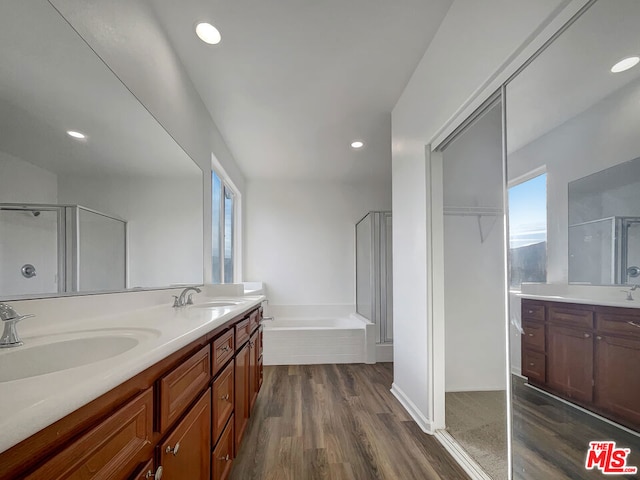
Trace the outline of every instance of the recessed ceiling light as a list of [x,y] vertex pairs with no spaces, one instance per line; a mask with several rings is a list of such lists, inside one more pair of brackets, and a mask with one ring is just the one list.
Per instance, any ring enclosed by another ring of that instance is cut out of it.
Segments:
[[359,149],[363,147],[364,145],[365,144],[361,141],[355,141],[351,143],[351,147],[355,149]]
[[611,69],[611,73],[619,73],[627,70],[637,65],[640,61],[640,57],[636,56],[631,56],[633,57],[628,57],[623,59],[614,65]]
[[210,24],[205,22],[197,24],[196,29],[196,33],[200,39],[204,42],[208,44],[214,45],[220,43],[221,39],[221,35],[217,28]]
[[70,130],[66,132],[68,135],[76,139],[85,139],[86,137],[86,135],[82,133],[77,131]]

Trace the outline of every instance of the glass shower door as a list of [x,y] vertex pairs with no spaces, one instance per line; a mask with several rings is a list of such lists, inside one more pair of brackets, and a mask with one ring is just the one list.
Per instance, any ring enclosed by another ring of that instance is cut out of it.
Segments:
[[624,229],[625,227],[625,269],[626,281],[623,283],[630,284],[640,284],[640,219],[635,219],[631,220],[625,220]]
[[58,208],[41,209],[37,208],[0,207],[0,266],[0,295],[5,296],[55,293],[65,290],[61,272],[60,243],[60,230],[61,214]]

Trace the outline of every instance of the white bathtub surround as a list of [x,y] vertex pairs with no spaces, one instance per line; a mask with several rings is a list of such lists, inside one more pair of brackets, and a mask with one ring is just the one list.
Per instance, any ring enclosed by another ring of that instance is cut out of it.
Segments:
[[[264,350],[263,355],[264,365],[287,365],[357,363],[375,363],[375,325],[355,313],[346,316],[316,317],[307,316],[293,317],[277,317],[272,321],[264,321]],[[272,308],[271,311],[282,311],[277,308]]]
[[[41,375],[0,383],[0,453],[86,404],[243,312],[249,310],[264,301],[265,296],[217,297],[206,297],[201,294],[193,295],[196,305],[177,308],[172,307],[172,295],[181,293],[181,289],[176,289],[18,301],[9,303],[22,315],[34,313],[38,316],[18,323],[18,331],[25,345],[16,349],[26,350],[40,342],[45,344],[55,338],[62,340],[84,336],[95,337],[109,334],[140,337],[137,345],[121,354],[89,364]],[[221,308],[199,308],[198,304],[213,300],[235,300],[240,304]],[[8,361],[14,349],[0,350],[0,363]],[[141,332],[145,335],[133,335]]]

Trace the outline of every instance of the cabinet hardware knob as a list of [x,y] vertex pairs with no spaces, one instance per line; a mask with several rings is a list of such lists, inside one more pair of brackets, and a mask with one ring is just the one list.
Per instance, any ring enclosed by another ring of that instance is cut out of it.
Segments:
[[151,478],[155,480],[160,480],[162,479],[163,471],[163,467],[159,466],[155,473],[155,475],[152,470],[148,470],[146,473],[144,478],[149,479]]
[[598,340],[602,340],[602,337],[600,336],[596,336],[597,341]]
[[221,347],[218,347],[218,350],[220,350],[224,352],[226,352],[230,350],[230,347],[227,345],[225,345]]
[[176,443],[175,447],[167,446],[165,452],[167,453],[171,453],[175,456],[177,455],[180,445],[179,441],[178,443]]
[[222,396],[219,398],[222,400],[228,401],[229,399],[229,394],[226,394]]
[[639,328],[640,328],[640,324],[637,323],[633,321],[628,321],[627,323],[632,326]]
[[529,366],[535,366],[535,363],[529,363]]
[[229,461],[230,459],[230,457],[227,453],[227,455],[223,457],[219,457],[218,460],[223,461]]
[[590,334],[586,333],[584,333],[584,338],[590,338],[591,336]]
[[531,333],[528,334],[529,337],[533,337],[535,335]]

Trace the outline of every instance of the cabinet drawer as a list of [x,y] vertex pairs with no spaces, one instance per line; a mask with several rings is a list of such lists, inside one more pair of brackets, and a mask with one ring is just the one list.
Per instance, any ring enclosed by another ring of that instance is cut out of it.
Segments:
[[211,462],[213,471],[212,480],[223,480],[227,478],[231,470],[234,456],[234,420],[232,416],[225,429],[219,441],[212,454]]
[[251,331],[252,332],[254,331],[260,326],[261,314],[260,310],[257,310],[250,315]]
[[235,332],[236,337],[235,344],[235,349],[237,350],[249,339],[251,332],[251,316],[239,322],[235,326]]
[[593,319],[594,315],[592,311],[585,309],[580,309],[570,306],[565,307],[557,304],[556,305],[549,307],[548,321],[556,324],[589,329],[593,329]]
[[539,352],[535,352],[525,348],[522,352],[522,374],[531,380],[538,383],[542,384],[546,383],[546,358],[544,354]]
[[522,320],[527,319],[541,321],[541,322],[545,320],[545,310],[544,305],[537,304],[523,299],[521,306],[522,316]]
[[212,375],[216,375],[219,370],[233,357],[235,345],[234,342],[234,329],[231,328],[213,341]]
[[628,314],[598,313],[596,316],[597,331],[604,333],[618,334],[627,336],[640,337],[640,314]]
[[523,320],[523,345],[527,348],[544,352],[545,350],[545,324]]
[[155,463],[152,458],[142,467],[138,469],[134,475],[129,480],[160,480],[162,477],[162,468],[157,470],[155,467]]
[[125,478],[140,461],[139,457],[144,448],[149,448],[149,455],[152,451],[151,440],[153,433],[153,390],[149,388],[125,405],[112,415],[50,460],[26,478],[33,480],[40,479],[45,480],[82,480],[96,478]]
[[169,426],[183,413],[207,385],[211,377],[210,347],[208,344],[159,380],[160,398],[160,416],[159,420],[160,432],[164,433]]
[[234,400],[234,372],[235,364],[233,360],[213,382],[212,397],[213,418],[212,421],[212,441],[214,445],[222,433],[229,418],[233,412]]

